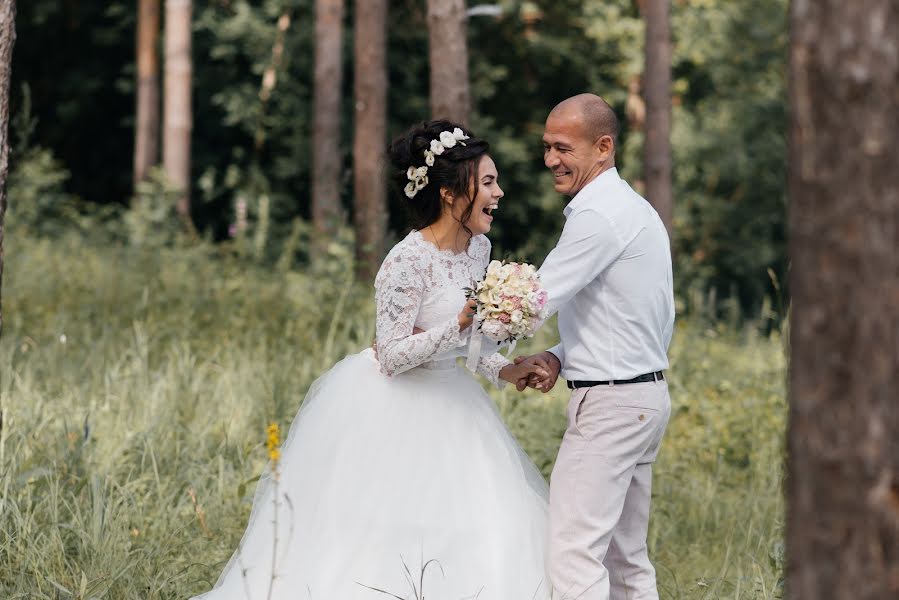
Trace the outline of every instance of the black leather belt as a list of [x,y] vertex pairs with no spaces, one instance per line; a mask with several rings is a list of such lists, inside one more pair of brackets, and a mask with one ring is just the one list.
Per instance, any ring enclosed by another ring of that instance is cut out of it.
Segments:
[[664,375],[662,371],[658,371],[637,376],[631,379],[623,380],[601,381],[572,380],[567,382],[569,389],[583,388],[604,385],[614,385],[638,383],[652,382],[664,380]]

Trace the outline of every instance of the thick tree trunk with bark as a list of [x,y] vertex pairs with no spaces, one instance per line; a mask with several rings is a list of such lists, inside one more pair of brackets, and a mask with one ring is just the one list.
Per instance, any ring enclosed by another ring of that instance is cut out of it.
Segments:
[[899,6],[895,0],[793,0],[791,10],[791,97],[790,232],[792,308],[788,490],[788,593],[793,600],[882,600],[899,597],[899,170],[896,163],[896,144],[899,139]]
[[188,231],[193,232],[193,226],[190,214],[190,174],[191,170],[192,88],[192,0],[165,0],[165,83],[163,161],[167,177],[178,190],[177,210]]
[[12,55],[16,37],[15,24],[16,5],[15,0],[0,0],[0,336],[2,336],[3,323],[2,310],[2,283],[4,260],[4,221],[7,204],[6,186],[8,173],[9,145],[8,135],[10,79],[11,75]]
[[386,141],[387,90],[386,47],[386,32],[388,8],[388,0],[357,0],[355,7],[355,67],[354,80],[355,98],[354,177],[354,221],[356,237],[356,277],[363,281],[371,281],[376,274],[383,256],[386,221],[386,191],[381,170]]
[[429,38],[430,88],[431,113],[433,118],[444,118],[467,125],[469,121],[471,108],[466,29],[466,0],[427,0],[427,17]]
[[145,179],[150,168],[159,162],[160,114],[159,70],[158,48],[160,21],[160,7],[159,0],[139,0],[136,42],[137,75],[136,118],[133,179],[135,188],[137,184]]
[[312,187],[313,244],[312,255],[314,262],[322,257],[327,244],[345,221],[340,192],[343,163],[340,148],[340,117],[342,74],[342,24],[344,16],[344,0],[316,0],[315,27],[315,50],[313,114],[313,154]]
[[662,219],[670,235],[672,235],[672,189],[671,176],[672,164],[670,139],[671,127],[671,69],[670,0],[645,0],[643,7],[646,28],[645,49],[645,71],[643,81],[646,110],[644,154],[644,175],[647,200],[654,206]]

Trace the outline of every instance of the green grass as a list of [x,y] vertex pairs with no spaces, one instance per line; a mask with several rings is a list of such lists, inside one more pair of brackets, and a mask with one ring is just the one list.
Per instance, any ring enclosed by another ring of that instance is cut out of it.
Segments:
[[[5,329],[0,348],[0,397],[3,418],[0,436],[0,598],[182,599],[209,588],[234,549],[248,517],[255,479],[265,466],[265,427],[272,420],[288,427],[309,384],[337,360],[368,345],[374,332],[371,289],[347,284],[345,265],[336,265],[326,277],[257,268],[210,246],[149,252],[115,247],[94,248],[73,240],[51,241],[17,238],[14,232],[7,240],[7,269],[3,290]],[[671,349],[672,417],[655,473],[650,545],[662,598],[763,599],[781,595],[783,503],[781,494],[785,401],[783,352],[780,339],[682,319]],[[566,389],[560,385],[548,395],[491,390],[512,431],[547,476],[564,428]],[[546,347],[555,334],[547,330],[520,350]]]

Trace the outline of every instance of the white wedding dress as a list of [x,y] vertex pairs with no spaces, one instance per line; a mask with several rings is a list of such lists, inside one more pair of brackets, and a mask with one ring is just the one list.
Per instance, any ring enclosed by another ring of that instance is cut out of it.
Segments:
[[[457,315],[465,303],[463,288],[482,278],[490,255],[490,242],[483,236],[474,237],[466,254],[443,253],[414,230],[388,253],[376,280],[378,362],[370,349],[342,360],[312,385],[283,446],[277,484],[266,474],[259,483],[249,524],[238,549],[213,588],[201,600],[266,600],[273,570],[273,548],[276,542],[272,600],[386,600],[391,596],[437,600],[541,600],[550,597],[544,562],[547,530],[547,487],[543,478],[504,425],[493,403],[479,384],[455,359],[467,351],[467,332],[458,332]],[[481,357],[477,370],[497,385],[499,369],[509,361],[497,354]],[[413,336],[413,326],[426,330]]]

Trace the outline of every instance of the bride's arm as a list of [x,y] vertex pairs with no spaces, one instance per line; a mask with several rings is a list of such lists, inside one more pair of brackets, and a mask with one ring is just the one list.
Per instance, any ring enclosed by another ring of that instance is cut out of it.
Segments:
[[476,370],[480,374],[489,380],[496,388],[501,389],[505,383],[500,377],[500,372],[505,366],[514,364],[498,352],[487,356],[483,356],[479,359]]
[[460,317],[454,317],[439,325],[417,334],[413,330],[425,290],[424,281],[418,266],[419,256],[411,249],[402,248],[390,254],[384,262],[376,279],[376,350],[382,372],[389,376],[401,373],[430,360],[435,356],[463,345],[468,337],[467,323],[460,322]]

